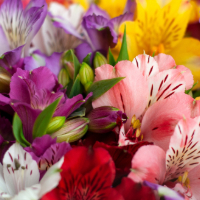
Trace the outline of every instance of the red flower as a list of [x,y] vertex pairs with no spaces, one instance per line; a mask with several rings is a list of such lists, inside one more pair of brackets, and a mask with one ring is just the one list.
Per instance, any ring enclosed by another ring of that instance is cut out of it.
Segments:
[[132,181],[131,179],[127,178],[123,178],[121,184],[116,187],[116,190],[121,194],[122,194],[124,200],[156,200],[155,195],[152,189],[139,183],[139,184]]
[[108,199],[123,200],[123,198],[115,189],[111,188],[113,182],[115,177],[115,167],[111,157],[107,151],[101,148],[95,148],[95,149],[83,147],[77,147],[68,152],[65,156],[64,162],[61,168],[62,170],[61,175],[62,177],[57,188],[50,192],[45,195],[41,200],[73,200],[71,199],[78,200],[97,200]]

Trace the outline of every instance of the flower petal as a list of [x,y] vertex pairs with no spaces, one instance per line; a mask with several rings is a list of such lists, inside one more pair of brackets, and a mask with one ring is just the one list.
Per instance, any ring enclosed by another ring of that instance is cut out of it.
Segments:
[[134,58],[132,62],[135,66],[135,67],[139,68],[142,74],[147,78],[151,77],[155,75],[159,72],[159,68],[158,64],[153,57],[150,56],[145,54],[141,54]]
[[100,67],[95,70],[96,76],[95,81],[101,80],[108,79],[116,77],[127,77],[121,81],[108,91],[99,98],[92,103],[94,108],[102,106],[111,106],[119,108],[121,111],[126,113],[129,118],[125,125],[125,129],[129,128],[132,116],[134,115],[138,118],[143,112],[147,104],[147,97],[148,93],[147,88],[147,82],[145,78],[142,74],[131,62],[127,61],[120,61],[114,68],[109,65],[104,65]]
[[39,194],[39,198],[40,198],[45,194],[55,188],[58,184],[61,178],[60,173],[60,169],[64,161],[64,157],[62,158],[55,164],[49,168],[49,169],[41,180],[40,182],[41,188]]
[[200,164],[200,154],[199,156],[200,148],[200,125],[199,127],[200,121],[200,117],[197,117],[193,119],[189,118],[185,118],[179,121],[179,122],[175,128],[174,134],[172,135],[169,146],[169,149],[166,154],[167,167],[167,171],[165,181],[170,180],[176,178],[186,171],[188,172],[190,171],[195,167]]
[[165,164],[165,152],[159,147],[154,145],[150,146],[144,146],[139,149],[135,155],[132,160],[132,164],[131,171],[128,176],[130,178],[134,181],[137,182],[141,182],[145,180],[149,181],[153,183],[158,183],[162,184],[164,180],[165,176],[166,167]]
[[170,138],[172,135],[174,131],[174,129],[179,120],[183,118],[183,116],[188,117],[190,117],[192,111],[193,105],[193,98],[183,93],[179,93],[175,94],[171,97],[170,98],[159,101],[150,107],[146,112],[143,118],[141,128],[141,133],[144,137],[144,141],[154,142],[154,144],[159,146],[165,150],[165,151],[168,149],[169,145]]
[[[180,42],[173,50],[169,52],[172,56],[176,62],[177,65],[183,65],[191,70],[194,77],[194,82],[196,82],[200,80],[199,74],[200,67],[199,69],[200,57],[200,41],[196,39],[192,38],[183,38]],[[198,82],[198,83],[195,88],[196,88],[200,87],[200,82]]]
[[4,177],[9,193],[13,196],[19,192],[27,187],[31,187],[35,184],[39,183],[39,176],[40,176],[37,164],[32,158],[30,154],[23,150],[23,148],[17,143],[15,143],[9,148],[4,157],[3,162],[3,169]]
[[156,75],[148,79],[149,97],[148,107],[152,105],[154,103],[160,100],[169,98],[172,95],[179,92],[185,92],[186,82],[185,84],[185,79],[181,72],[178,70],[173,69],[169,69],[159,73]]

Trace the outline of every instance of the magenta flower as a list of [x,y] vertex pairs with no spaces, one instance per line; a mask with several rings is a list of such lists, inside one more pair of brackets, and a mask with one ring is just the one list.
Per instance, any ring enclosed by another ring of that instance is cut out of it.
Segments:
[[17,72],[12,76],[11,80],[9,98],[8,98],[0,94],[1,105],[5,105],[10,104],[15,112],[17,113],[22,121],[23,125],[23,132],[26,139],[30,142],[33,140],[32,135],[32,131],[34,123],[37,117],[41,112],[43,110],[61,96],[60,102],[53,116],[63,116],[67,117],[84,103],[91,95],[90,93],[84,100],[82,95],[80,94],[70,99],[65,95],[64,91],[60,91],[61,85],[59,85],[56,77],[48,68],[44,67],[40,67],[30,72],[22,69],[17,69]]
[[37,163],[38,164],[38,168],[42,171],[39,172],[42,172],[42,175],[53,165],[59,161],[71,148],[70,144],[65,142],[60,143],[56,143],[56,139],[52,139],[49,135],[45,135],[41,137],[35,139],[32,144],[31,147],[26,147],[25,149],[32,157]]

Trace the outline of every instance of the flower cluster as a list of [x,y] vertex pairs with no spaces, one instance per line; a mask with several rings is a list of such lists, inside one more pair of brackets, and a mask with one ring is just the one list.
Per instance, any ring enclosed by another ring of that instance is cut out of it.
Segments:
[[0,165],[0,200],[134,200],[200,200],[200,97],[200,83],[200,44],[199,15],[200,2],[183,0],[137,0],[113,1],[103,0],[96,1],[86,0],[5,0],[0,2]]

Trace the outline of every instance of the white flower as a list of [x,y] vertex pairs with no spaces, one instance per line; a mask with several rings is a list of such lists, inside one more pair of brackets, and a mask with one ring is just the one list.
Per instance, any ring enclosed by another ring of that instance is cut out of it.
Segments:
[[32,159],[31,155],[27,152],[17,143],[15,143],[8,149],[4,156],[3,161],[3,167],[0,163],[0,199],[6,200],[10,199],[15,200],[36,200],[42,197],[46,193],[50,191],[56,187],[61,177],[60,176],[59,169],[63,163],[64,157],[57,163],[51,167],[49,169],[42,179],[39,182],[40,175],[38,167],[36,161]]

